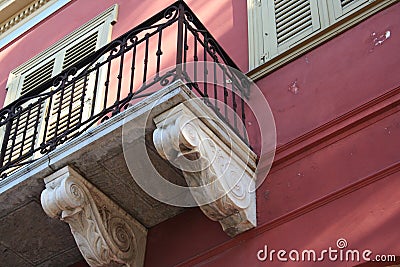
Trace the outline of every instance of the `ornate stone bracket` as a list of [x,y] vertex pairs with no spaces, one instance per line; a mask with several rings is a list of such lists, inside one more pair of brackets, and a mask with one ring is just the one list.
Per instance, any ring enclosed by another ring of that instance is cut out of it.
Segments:
[[[226,233],[232,237],[256,226],[255,169],[255,155],[237,136],[233,131],[226,126],[212,113],[204,113],[204,110],[199,110],[200,105],[193,105],[189,107],[184,104],[180,104],[174,108],[154,118],[157,129],[153,132],[153,141],[159,154],[181,170],[195,200],[205,215],[215,221],[219,221]],[[195,113],[203,115],[195,115]]]
[[121,208],[69,166],[68,166],[45,178],[46,189],[42,192],[41,201],[43,208],[47,215],[53,218],[58,218],[69,224],[77,245],[85,259],[90,266],[143,266],[147,231],[142,225],[124,211]]

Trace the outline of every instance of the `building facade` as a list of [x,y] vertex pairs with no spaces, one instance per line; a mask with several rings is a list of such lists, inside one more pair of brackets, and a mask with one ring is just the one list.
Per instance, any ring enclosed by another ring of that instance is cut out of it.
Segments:
[[322,0],[271,1],[267,0],[167,1],[106,0],[102,1],[67,0],[13,1],[0,1],[0,119],[1,135],[0,226],[1,266],[304,266],[393,266],[400,264],[400,247],[398,229],[400,218],[400,154],[398,150],[400,142],[400,57],[397,52],[400,42],[400,3],[396,0]]

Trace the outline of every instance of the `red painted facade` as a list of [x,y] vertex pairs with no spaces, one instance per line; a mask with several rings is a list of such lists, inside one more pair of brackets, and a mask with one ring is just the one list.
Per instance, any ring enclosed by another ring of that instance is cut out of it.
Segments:
[[[399,256],[398,225],[400,221],[399,188],[400,155],[398,151],[400,131],[399,95],[400,89],[400,58],[396,50],[400,43],[400,36],[393,36],[380,45],[375,46],[371,33],[381,34],[389,30],[394,33],[400,29],[400,5],[396,4],[283,67],[257,82],[267,98],[273,112],[277,128],[278,148],[275,162],[266,180],[257,192],[258,227],[233,239],[228,239],[214,223],[202,220],[200,211],[190,211],[150,230],[146,262],[148,266],[191,265],[208,266],[281,266],[283,262],[259,262],[256,253],[266,245],[271,249],[300,250],[308,249],[321,250],[336,246],[337,239],[344,238],[348,241],[349,248],[362,250],[369,249],[378,254],[393,254]],[[336,263],[325,261],[325,266],[353,266],[345,263]],[[295,83],[298,89],[296,95],[289,88]],[[299,266],[299,262],[292,263],[287,266]],[[313,264],[321,266],[321,262]]]
[[[400,105],[400,58],[398,50],[400,46],[400,4],[395,4],[270,74],[256,82],[269,102],[276,122],[277,134],[277,152],[275,162],[263,185],[257,191],[257,213],[258,227],[231,239],[223,232],[218,223],[208,220],[199,209],[191,209],[149,230],[145,266],[197,265],[204,266],[282,266],[282,261],[262,262],[257,259],[257,252],[267,245],[269,249],[301,250],[308,249],[321,250],[336,246],[338,238],[346,238],[349,248],[361,250],[370,249],[374,254],[392,254],[400,256],[399,228],[400,218]],[[6,82],[10,71],[115,3],[119,4],[118,22],[114,26],[112,36],[117,37],[174,1],[165,0],[151,1],[91,1],[75,0],[12,43],[0,51],[1,72],[0,77],[0,104],[4,101]],[[227,0],[206,2],[190,0],[188,4],[218,41],[244,72],[248,68],[247,23],[246,1]],[[258,133],[254,123],[249,128],[251,140],[255,150],[259,151]],[[391,31],[390,38],[376,46],[371,34],[381,34]],[[313,264],[317,266],[353,266],[349,263],[325,261]],[[309,263],[290,262],[287,266],[314,265]],[[289,89],[294,86],[298,87],[296,93]]]

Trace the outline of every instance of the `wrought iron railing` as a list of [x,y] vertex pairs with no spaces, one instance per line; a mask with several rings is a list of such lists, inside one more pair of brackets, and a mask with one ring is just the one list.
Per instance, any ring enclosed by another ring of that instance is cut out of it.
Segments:
[[[77,136],[89,128],[118,114],[130,106],[134,101],[152,94],[154,85],[164,86],[178,79],[184,80],[195,94],[203,98],[205,103],[211,108],[247,143],[245,128],[245,99],[248,95],[248,87],[237,73],[222,65],[214,65],[222,75],[224,81],[217,81],[216,70],[210,71],[204,62],[222,63],[237,70],[237,67],[227,54],[183,1],[178,1],[100,49],[24,95],[0,111],[0,126],[3,132],[3,138],[0,159],[1,178],[5,177],[19,167],[32,162],[41,155],[53,150],[61,144]],[[194,65],[190,74],[183,64],[193,60]],[[174,66],[167,71],[161,72],[171,60]],[[202,82],[196,82],[198,76],[202,76]],[[218,100],[227,106],[220,108]],[[172,43],[174,48],[165,48]]]

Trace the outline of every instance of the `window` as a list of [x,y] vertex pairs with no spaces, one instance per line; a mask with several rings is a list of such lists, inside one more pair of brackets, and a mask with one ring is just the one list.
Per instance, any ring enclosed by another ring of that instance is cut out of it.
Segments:
[[[285,56],[280,56],[281,63],[285,62],[313,47],[374,13],[395,2],[396,0],[377,1],[371,0],[264,0],[248,0],[249,40],[249,57],[250,69],[253,69],[278,57],[279,55],[286,54]],[[274,66],[279,66],[280,63],[273,62]],[[317,35],[321,38],[310,38]],[[335,30],[330,29],[337,26]]]
[[[114,5],[95,18],[85,24],[38,55],[23,64],[11,72],[7,84],[8,91],[6,96],[5,105],[9,104],[30,91],[57,74],[73,65],[81,59],[103,46],[111,40],[111,25],[116,21],[117,11],[117,5]],[[5,158],[13,159],[33,148],[34,144],[43,137],[43,124],[48,123],[47,127],[46,140],[47,140],[57,135],[57,131],[62,131],[67,127],[72,127],[73,122],[79,120],[81,115],[89,112],[86,110],[82,110],[80,105],[81,101],[85,101],[92,97],[90,94],[83,94],[84,85],[93,82],[94,78],[93,76],[77,82],[73,87],[66,88],[63,92],[63,97],[56,95],[53,102],[36,106],[32,109],[27,109],[12,125],[10,134],[13,136],[6,145]],[[57,129],[53,126],[57,120],[59,123]],[[74,102],[72,106],[69,105],[71,98]],[[44,122],[44,117],[49,117],[48,121]],[[30,105],[29,101],[23,105]],[[68,124],[64,124],[68,119]]]

